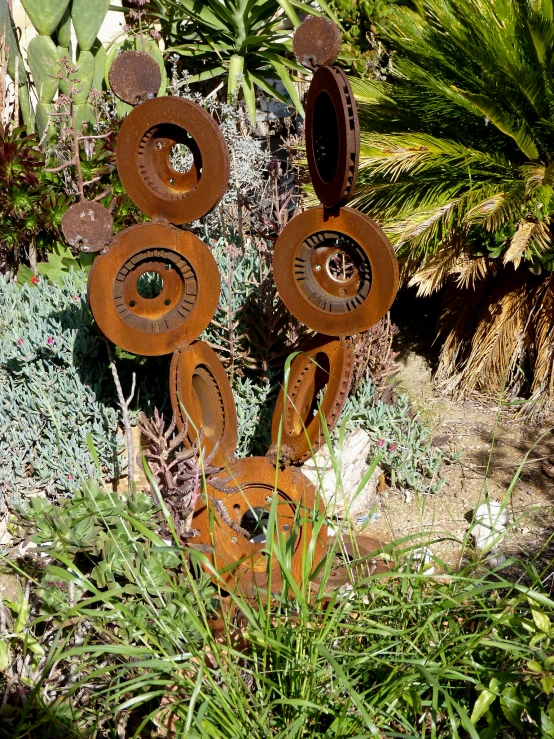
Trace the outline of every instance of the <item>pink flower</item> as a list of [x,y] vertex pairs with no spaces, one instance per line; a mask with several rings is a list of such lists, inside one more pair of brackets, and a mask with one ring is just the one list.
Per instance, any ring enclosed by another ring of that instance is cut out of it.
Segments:
[[48,337],[47,342],[48,345],[51,346],[54,344],[54,339],[52,337]]
[[383,439],[379,439],[378,441],[378,445],[381,449],[382,448],[384,444],[384,440]]
[[40,279],[37,275],[33,275],[35,276],[31,277],[30,281],[33,285],[37,285],[39,283]]
[[396,450],[396,446],[395,444],[391,444],[390,449],[391,452],[394,452]]
[[74,479],[72,474],[68,474],[68,479],[69,481],[73,481],[73,479]]
[[22,347],[24,343],[23,339],[19,338],[17,342],[17,345],[20,347]]

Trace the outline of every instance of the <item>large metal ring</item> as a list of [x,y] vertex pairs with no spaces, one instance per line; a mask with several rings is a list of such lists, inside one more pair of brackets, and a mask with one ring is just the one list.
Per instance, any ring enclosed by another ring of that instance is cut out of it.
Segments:
[[355,101],[347,75],[338,67],[325,66],[319,68],[313,77],[309,90],[306,108],[306,149],[310,174],[316,195],[326,208],[332,208],[345,204],[352,196],[357,178],[360,140],[358,115]]
[[[198,341],[188,346],[179,348],[173,355],[170,371],[170,393],[172,406],[179,429],[187,427],[187,435],[184,442],[187,446],[194,445],[202,431],[202,444],[206,458],[214,465],[226,468],[233,461],[237,443],[238,431],[236,410],[232,390],[224,368],[215,351],[204,342]],[[212,456],[217,446],[216,454]]]
[[169,354],[179,346],[195,340],[205,329],[213,317],[219,300],[220,280],[216,263],[209,248],[193,234],[164,225],[151,223],[131,227],[116,236],[109,251],[96,259],[90,273],[88,285],[88,299],[95,319],[100,329],[108,339],[118,346],[134,354],[150,356]]
[[[280,458],[298,462],[304,461],[319,449],[324,440],[322,414],[330,431],[337,422],[348,395],[354,370],[354,351],[346,345],[345,339],[330,340],[317,336],[291,364],[287,388],[283,387],[278,397],[273,417],[271,436],[273,444],[277,444],[279,431],[282,423]],[[319,396],[324,391],[323,398]]]
[[318,207],[306,211],[293,218],[281,233],[274,250],[273,267],[275,283],[280,296],[286,306],[298,320],[319,333],[334,336],[348,336],[365,331],[380,320],[390,308],[398,289],[398,264],[390,242],[381,229],[368,217],[356,210],[344,207],[337,214]]
[[[116,155],[118,172],[124,188],[137,207],[150,216],[160,216],[175,224],[180,224],[192,222],[206,215],[219,203],[226,191],[230,175],[230,164],[228,148],[220,129],[213,117],[197,104],[179,97],[163,97],[146,101],[133,110],[123,122],[117,141]],[[173,147],[181,144],[189,148],[194,162],[186,172],[179,172],[170,164],[170,157]]]
[[[280,469],[276,483],[276,468],[265,458],[252,457],[238,460],[227,473],[209,480],[224,480],[232,491],[228,493],[207,483],[205,496],[198,503],[193,519],[193,528],[199,531],[199,536],[189,540],[192,546],[196,546],[205,553],[212,566],[218,570],[220,577],[214,577],[214,583],[224,581],[229,590],[238,590],[250,597],[255,597],[259,591],[269,590],[263,528],[263,522],[269,511],[275,494],[277,498],[276,532],[286,538],[294,537],[288,544],[291,549],[290,571],[296,582],[300,583],[305,572],[304,563],[308,547],[314,547],[314,569],[321,559],[327,541],[327,528],[322,525],[316,537],[313,531],[314,514],[323,512],[322,505],[311,482],[296,468]],[[271,571],[271,592],[280,592],[283,584],[280,566],[275,558]]]

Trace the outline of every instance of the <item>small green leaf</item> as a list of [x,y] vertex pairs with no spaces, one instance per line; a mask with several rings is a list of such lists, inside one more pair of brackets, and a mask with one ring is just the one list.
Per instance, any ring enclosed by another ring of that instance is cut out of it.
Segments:
[[543,666],[538,662],[534,660],[533,660],[527,663],[527,665],[528,669],[532,671],[537,673],[541,673],[543,670]]
[[496,697],[496,694],[486,689],[481,692],[481,693],[475,703],[470,720],[475,725],[483,715],[487,712],[489,707],[494,701]]
[[543,611],[537,610],[536,608],[532,608],[532,614],[534,622],[538,629],[544,633],[549,633],[551,629],[551,624],[550,620]]
[[554,678],[550,675],[543,678],[542,677],[541,683],[543,690],[547,695],[551,693],[554,687]]
[[8,644],[6,640],[0,640],[0,671],[3,671],[7,669],[10,663],[10,658]]
[[27,624],[28,619],[30,614],[30,605],[27,600],[23,600],[18,607],[18,615],[14,623],[13,629],[15,633],[20,633],[24,629]]

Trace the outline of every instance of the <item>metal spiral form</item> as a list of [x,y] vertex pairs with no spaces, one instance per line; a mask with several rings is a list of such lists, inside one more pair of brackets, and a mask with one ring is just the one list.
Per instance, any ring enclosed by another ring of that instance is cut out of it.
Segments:
[[[302,559],[313,534],[313,517],[324,510],[313,485],[297,467],[324,443],[324,426],[331,430],[338,420],[351,387],[355,357],[349,336],[367,330],[387,313],[398,289],[398,268],[390,242],[376,224],[358,211],[345,207],[355,188],[359,156],[359,126],[355,101],[347,77],[340,68],[332,66],[340,51],[341,40],[338,28],[325,18],[307,18],[296,32],[293,49],[299,61],[314,72],[307,103],[306,130],[308,164],[315,192],[322,204],[294,217],[281,233],[274,250],[274,276],[280,298],[295,317],[316,332],[291,365],[288,386],[281,389],[272,420],[272,444],[266,457],[236,458],[238,425],[233,393],[224,368],[215,351],[198,338],[213,318],[219,299],[220,281],[216,263],[208,247],[192,233],[174,227],[203,217],[220,203],[230,180],[228,148],[216,121],[197,104],[177,97],[151,98],[156,80],[146,80],[141,88],[138,55],[129,55],[110,79],[116,96],[139,103],[122,124],[116,151],[119,176],[132,202],[155,221],[128,228],[106,243],[91,246],[101,250],[90,273],[88,291],[90,305],[98,326],[110,341],[133,353],[148,356],[172,354],[169,384],[171,403],[179,429],[185,429],[184,445],[201,444],[203,456],[221,471],[208,478],[191,523],[198,535],[189,539],[191,548],[199,548],[222,574],[213,581],[251,597],[268,588],[268,568],[259,524],[276,499],[276,527],[282,537],[294,536],[291,572],[298,583],[304,574]],[[170,164],[171,148],[184,143],[191,151],[193,163],[187,173],[177,172]],[[314,569],[319,564],[327,539],[327,528],[321,525],[315,539]],[[280,590],[283,582],[277,563],[271,573],[272,589]],[[153,273],[156,279],[144,290],[141,280]]]

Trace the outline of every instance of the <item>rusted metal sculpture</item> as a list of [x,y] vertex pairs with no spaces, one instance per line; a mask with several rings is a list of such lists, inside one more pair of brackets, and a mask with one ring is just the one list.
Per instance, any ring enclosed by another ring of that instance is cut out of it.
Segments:
[[310,174],[316,195],[326,209],[343,205],[350,199],[355,187],[358,169],[360,140],[359,123],[354,96],[347,76],[343,70],[337,67],[321,66],[314,75],[309,90],[306,108],[306,150]]
[[299,63],[307,68],[315,69],[321,66],[334,64],[340,53],[342,43],[342,39],[340,31],[336,24],[327,18],[315,16],[308,16],[296,31],[293,40],[293,51]]
[[[192,222],[206,215],[219,203],[226,191],[230,176],[230,164],[228,148],[221,131],[213,117],[197,104],[179,97],[163,97],[146,101],[134,109],[123,122],[118,138],[116,152],[117,166],[121,181],[130,198],[140,210],[152,217],[164,218],[176,225]],[[178,172],[171,164],[170,157],[173,147],[183,145],[191,151],[192,163],[187,172]]]
[[238,590],[248,597],[255,597],[259,591],[282,592],[283,578],[277,559],[273,559],[272,567],[268,574],[268,563],[264,553],[267,549],[266,533],[269,511],[274,504],[276,517],[273,535],[282,538],[281,547],[290,546],[283,542],[292,537],[291,575],[298,583],[302,580],[304,564],[309,545],[314,547],[313,562],[315,568],[321,559],[327,539],[327,529],[323,525],[317,533],[313,533],[312,524],[314,517],[323,513],[315,488],[301,472],[294,468],[280,470],[277,479],[275,466],[265,457],[252,457],[239,460],[227,471],[209,480],[205,498],[197,508],[193,518],[193,527],[201,533],[190,544],[205,553],[212,566],[222,573],[215,581],[223,581],[228,589]]
[[134,106],[156,96],[160,88],[162,80],[160,66],[148,53],[131,50],[127,50],[116,56],[109,72],[109,80],[110,86],[115,95],[123,101]]
[[[390,308],[398,286],[398,265],[387,237],[370,218],[346,206],[355,186],[359,155],[359,127],[354,97],[345,73],[332,65],[340,51],[340,31],[327,19],[308,17],[296,32],[293,49],[300,62],[315,72],[308,96],[306,124],[308,163],[315,191],[322,204],[293,218],[276,241],[273,264],[276,287],[285,305],[297,319],[316,332],[291,365],[287,386],[279,394],[272,425],[272,445],[266,457],[235,459],[238,431],[233,393],[223,366],[213,349],[197,339],[215,314],[221,285],[216,263],[208,247],[191,232],[174,227],[203,217],[221,201],[230,180],[229,153],[219,126],[205,110],[193,102],[177,97],[152,99],[160,84],[152,63],[140,70],[141,55],[131,51],[119,56],[109,78],[118,97],[134,105],[139,103],[122,124],[117,144],[117,166],[123,186],[136,206],[155,220],[120,232],[107,247],[106,230],[82,243],[90,250],[101,249],[90,273],[88,293],[92,311],[101,331],[114,343],[133,353],[147,356],[173,353],[169,381],[172,410],[187,447],[198,443],[212,471],[193,514],[191,546],[205,553],[214,582],[254,598],[261,589],[267,595],[281,590],[284,584],[278,559],[267,560],[268,536],[291,551],[291,575],[298,583],[306,573],[305,558],[309,547],[314,568],[322,558],[327,538],[321,504],[312,483],[294,466],[308,458],[323,442],[325,425],[332,430],[344,406],[352,381],[354,354],[349,337],[374,325]],[[69,240],[81,228],[86,217],[75,210],[65,225]],[[174,165],[184,146],[189,151],[189,170],[179,172]],[[276,527],[268,534],[270,515]]]
[[324,440],[322,416],[329,431],[337,422],[349,392],[354,366],[354,353],[344,339],[329,340],[328,337],[318,337],[306,345],[303,352],[296,357],[291,366],[286,391],[282,389],[277,401],[272,421],[272,443],[277,446],[281,431],[279,458],[295,462],[303,462],[318,450]]
[[313,330],[332,336],[352,335],[367,330],[384,316],[392,304],[398,288],[398,270],[397,261],[389,241],[383,232],[370,218],[356,210],[348,208],[330,211],[320,207],[307,210],[293,218],[282,232],[275,246],[273,263],[275,283],[281,299],[296,318]]
[[216,263],[208,247],[192,233],[157,223],[152,223],[129,227],[115,237],[109,250],[95,260],[89,276],[88,297],[93,314],[100,329],[113,343],[134,354],[152,356],[172,353],[180,345],[195,340],[209,324],[217,307],[220,289],[219,274]]
[[85,252],[98,252],[105,248],[113,238],[113,218],[106,208],[99,203],[92,201],[82,200],[70,207],[63,216],[61,226],[65,238],[70,245],[76,247]]
[[237,415],[232,390],[225,370],[215,351],[202,341],[198,341],[188,346],[181,346],[173,355],[170,372],[170,393],[172,406],[179,429],[187,428],[186,446],[192,446],[200,439],[203,450],[212,465],[227,469],[234,460],[238,436]]

